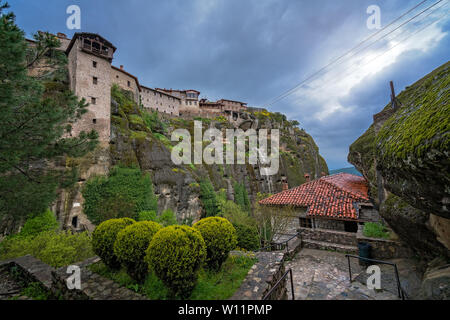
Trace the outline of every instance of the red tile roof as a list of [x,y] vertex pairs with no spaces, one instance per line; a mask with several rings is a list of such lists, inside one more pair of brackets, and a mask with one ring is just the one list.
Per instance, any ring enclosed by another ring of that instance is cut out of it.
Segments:
[[368,195],[368,186],[366,180],[362,177],[345,173],[341,173],[335,175],[323,177],[295,188],[281,192],[270,197],[262,200],[259,203],[263,205],[284,206],[290,205],[296,207],[303,207],[307,208],[307,215],[313,217],[318,217],[334,219],[353,220],[358,220],[358,213],[356,209],[356,202],[366,202],[369,200]]

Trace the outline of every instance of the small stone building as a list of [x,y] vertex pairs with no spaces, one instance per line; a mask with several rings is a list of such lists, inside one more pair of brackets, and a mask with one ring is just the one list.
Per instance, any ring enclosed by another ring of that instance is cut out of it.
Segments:
[[299,228],[305,228],[313,230],[317,229],[356,233],[358,230],[358,224],[362,224],[366,222],[376,222],[380,221],[380,217],[377,211],[369,201],[367,181],[362,177],[345,173],[341,173],[335,175],[327,176],[304,184],[295,188],[287,190],[260,201],[260,205],[265,205],[277,207],[282,206],[292,206],[295,210],[295,216],[292,222]]

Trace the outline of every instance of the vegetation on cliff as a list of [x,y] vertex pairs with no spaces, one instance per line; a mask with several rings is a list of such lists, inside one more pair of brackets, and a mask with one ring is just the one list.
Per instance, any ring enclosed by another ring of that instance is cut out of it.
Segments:
[[[97,142],[97,133],[93,131],[88,133],[84,132],[77,137],[63,136],[71,131],[71,125],[86,112],[86,104],[78,99],[69,89],[67,83],[67,60],[64,53],[55,50],[60,44],[57,38],[47,33],[36,33],[34,45],[27,45],[23,31],[18,28],[13,14],[3,12],[8,7],[0,2],[0,174],[0,219],[4,216],[17,220],[23,220],[28,216],[44,212],[55,199],[57,187],[66,187],[76,182],[76,172],[68,172],[54,168],[48,164],[66,156],[82,156],[95,147]],[[44,63],[47,68],[37,68]],[[28,75],[29,69],[33,70],[32,76]]]
[[103,221],[115,218],[129,217],[137,220],[141,211],[157,211],[157,200],[153,192],[153,185],[150,177],[148,173],[144,173],[138,168],[130,168],[117,166],[112,169],[107,177],[100,176],[91,178],[86,184],[82,192],[84,199],[84,212],[93,223],[97,225]]
[[[370,182],[370,197],[380,205],[380,213],[394,231],[423,257],[432,258],[433,256],[448,255],[448,249],[443,244],[441,232],[430,226],[430,214],[444,218],[450,218],[448,203],[450,196],[450,174],[448,170],[450,163],[449,141],[450,135],[450,61],[443,65],[401,92],[397,97],[400,104],[398,110],[392,110],[390,103],[383,110],[383,115],[388,115],[387,119],[378,120],[357,140],[350,146],[349,160]],[[379,185],[384,189],[378,192]]]

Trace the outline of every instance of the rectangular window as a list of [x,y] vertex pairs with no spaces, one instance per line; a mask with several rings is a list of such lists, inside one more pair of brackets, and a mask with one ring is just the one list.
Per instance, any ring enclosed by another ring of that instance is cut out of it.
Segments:
[[97,119],[93,119],[93,124],[96,124],[97,123]]
[[311,219],[307,218],[299,218],[300,226],[300,227],[305,228],[312,228],[312,223]]
[[97,100],[96,98],[92,97],[91,98],[91,104],[95,105]]
[[131,83],[132,82],[128,81],[128,87],[131,87]]
[[97,62],[95,61],[93,61],[93,68],[97,68]]
[[93,77],[93,84],[96,85],[98,84],[98,78],[97,77]]

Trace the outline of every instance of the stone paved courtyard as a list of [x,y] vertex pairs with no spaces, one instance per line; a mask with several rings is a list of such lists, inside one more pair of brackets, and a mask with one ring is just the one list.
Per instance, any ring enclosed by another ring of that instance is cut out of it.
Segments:
[[[357,280],[352,283],[349,282],[348,263],[345,254],[321,250],[309,249],[302,249],[292,260],[287,262],[286,269],[292,268],[293,273],[295,300],[397,300],[399,299],[394,290],[384,290],[377,292],[368,288]],[[351,263],[354,278],[362,271],[363,271],[355,258]],[[290,282],[288,278],[288,296],[291,300],[291,293]],[[389,283],[384,285],[382,280],[382,287],[388,287]]]

